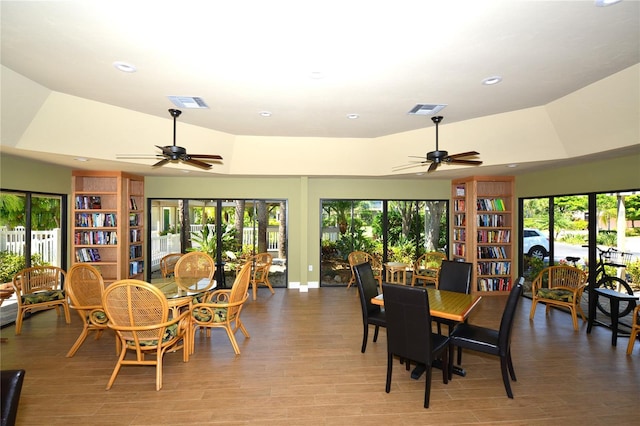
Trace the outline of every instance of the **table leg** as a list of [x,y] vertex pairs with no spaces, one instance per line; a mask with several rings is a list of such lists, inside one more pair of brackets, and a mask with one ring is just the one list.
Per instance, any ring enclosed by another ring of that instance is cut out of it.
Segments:
[[589,296],[588,311],[589,309],[588,319],[587,334],[590,334],[595,320],[596,312],[596,307],[598,298],[598,294],[590,289],[589,290]]
[[[418,380],[426,370],[426,366],[423,364],[417,364],[415,368],[411,371],[411,379]],[[466,376],[466,371],[462,368],[460,366],[454,365],[452,369],[452,373],[459,376],[464,377]],[[442,364],[440,360],[434,360],[431,367],[442,369]]]
[[619,302],[617,298],[610,298],[611,323],[612,335],[612,346],[617,346],[618,325],[619,307]]

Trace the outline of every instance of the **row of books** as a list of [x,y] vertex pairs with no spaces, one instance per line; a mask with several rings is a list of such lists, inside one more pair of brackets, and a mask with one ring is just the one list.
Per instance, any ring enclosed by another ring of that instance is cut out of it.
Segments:
[[477,211],[504,211],[506,210],[504,201],[500,198],[492,199],[482,199],[478,198],[477,201]]
[[137,205],[136,200],[132,197],[131,196],[129,206],[131,210],[137,210]]
[[504,247],[502,246],[494,246],[490,247],[485,246],[477,248],[478,259],[504,259],[509,258]]
[[510,278],[479,278],[477,284],[477,291],[510,291],[511,287],[511,282]]
[[141,230],[137,229],[131,229],[130,232],[130,237],[129,241],[133,243],[134,242],[140,242],[141,240],[142,234]]
[[100,262],[101,260],[100,255],[98,249],[94,248],[82,248],[76,250],[76,260],[79,262]]
[[477,230],[477,241],[481,243],[510,243],[510,230]]
[[459,199],[461,200],[455,199],[454,202],[454,211],[464,211],[465,209],[465,200]]
[[466,229],[456,228],[454,228],[453,233],[453,239],[457,241],[466,241]]
[[133,262],[129,262],[130,271],[129,272],[130,276],[138,274],[143,273],[144,269],[144,262],[142,261],[131,261]]
[[503,215],[493,214],[477,214],[477,226],[484,227],[500,227],[505,226],[505,220]]
[[75,218],[75,227],[117,227],[117,215],[113,213],[76,213]]
[[466,245],[464,244],[454,243],[452,247],[453,255],[458,256],[465,256],[466,254]]
[[99,196],[76,196],[75,201],[76,209],[102,209],[101,197]]
[[465,226],[466,224],[466,215],[464,214],[455,214],[453,217],[454,226]]
[[511,262],[477,262],[477,271],[478,275],[509,275],[511,268]]
[[135,245],[130,247],[130,259],[141,258],[142,256],[142,246],[140,245]]
[[76,245],[113,245],[117,244],[117,232],[113,231],[83,231],[81,232],[76,232],[74,236],[74,241]]
[[132,226],[138,226],[140,222],[139,219],[139,215],[134,213],[131,213],[129,216],[129,225]]

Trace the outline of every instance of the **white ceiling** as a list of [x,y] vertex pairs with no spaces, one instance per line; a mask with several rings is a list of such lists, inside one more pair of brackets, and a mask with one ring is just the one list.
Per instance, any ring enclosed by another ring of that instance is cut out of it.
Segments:
[[[235,135],[293,137],[372,138],[434,126],[428,117],[406,114],[417,103],[448,104],[440,113],[450,123],[544,105],[640,62],[640,2],[629,0],[607,7],[596,7],[593,0],[577,1],[406,1],[382,2],[360,1],[202,1],[1,1],[1,61],[4,66],[51,90],[168,119],[169,95],[203,97],[210,109],[185,111],[179,121]],[[123,61],[137,66],[137,73],[125,74],[112,67],[114,61]],[[500,75],[503,83],[493,86],[481,85],[483,78]],[[272,117],[261,117],[260,111],[271,111]],[[348,114],[359,114],[359,119],[347,119]]]

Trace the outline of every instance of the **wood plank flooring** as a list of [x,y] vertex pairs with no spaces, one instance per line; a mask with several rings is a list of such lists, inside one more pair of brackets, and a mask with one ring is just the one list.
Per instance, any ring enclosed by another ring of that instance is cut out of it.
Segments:
[[[274,296],[261,287],[257,301],[248,301],[242,316],[251,338],[237,335],[242,355],[235,356],[223,330],[214,330],[210,339],[197,333],[195,353],[186,365],[178,352],[165,355],[163,390],[155,392],[154,367],[123,367],[111,391],[104,390],[116,360],[114,336],[107,332],[96,342],[91,336],[72,359],[64,357],[82,328],[75,312],[70,326],[53,311],[42,312],[25,321],[22,336],[15,336],[13,326],[2,329],[2,336],[10,339],[0,346],[1,369],[25,368],[26,376],[18,414],[18,425],[90,424],[95,425],[223,424],[230,425],[428,425],[432,424],[585,425],[638,424],[640,417],[640,341],[630,357],[625,354],[627,338],[619,338],[617,347],[610,346],[610,330],[598,326],[587,336],[585,323],[580,323],[580,330],[574,333],[569,315],[555,310],[548,317],[540,307],[533,322],[528,319],[530,301],[523,298],[515,322],[512,351],[518,381],[512,384],[515,400],[506,398],[497,358],[467,351],[462,355],[467,374],[444,385],[438,372],[434,372],[430,408],[423,409],[424,379],[414,381],[399,363],[394,370],[391,393],[385,393],[386,337],[382,329],[377,343],[369,341],[366,354],[361,354],[362,325],[359,303],[354,288],[320,288],[302,294],[296,290],[277,289]],[[484,297],[471,315],[471,322],[497,328],[505,297]]]

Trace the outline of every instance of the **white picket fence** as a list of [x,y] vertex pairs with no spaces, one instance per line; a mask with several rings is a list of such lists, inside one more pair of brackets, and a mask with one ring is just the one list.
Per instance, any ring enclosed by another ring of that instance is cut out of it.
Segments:
[[[44,262],[54,265],[61,265],[61,229],[57,228],[49,231],[31,231],[31,250],[32,254],[39,254]],[[21,256],[25,256],[26,238],[26,233],[23,227],[19,226],[11,230],[0,228],[0,251],[6,251]]]

